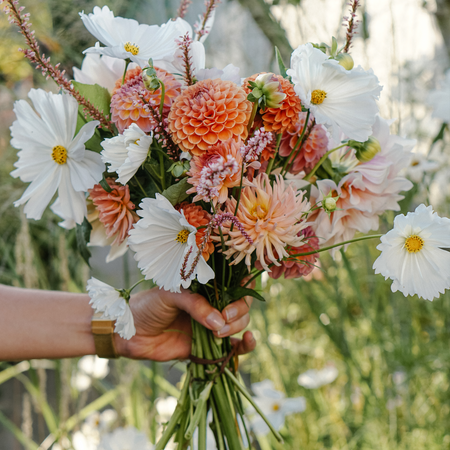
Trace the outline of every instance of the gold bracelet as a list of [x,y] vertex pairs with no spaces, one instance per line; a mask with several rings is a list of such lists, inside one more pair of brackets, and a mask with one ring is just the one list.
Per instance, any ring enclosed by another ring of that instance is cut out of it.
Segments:
[[101,319],[101,313],[96,313],[91,320],[91,328],[94,339],[96,355],[101,358],[115,359],[119,357],[114,344],[114,336],[115,320]]

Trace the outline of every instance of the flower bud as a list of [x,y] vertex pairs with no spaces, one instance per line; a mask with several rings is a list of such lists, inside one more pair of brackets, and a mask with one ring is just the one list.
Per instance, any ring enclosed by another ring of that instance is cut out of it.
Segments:
[[358,142],[353,140],[348,140],[348,146],[354,148],[356,151],[356,155],[357,159],[361,162],[367,162],[373,159],[377,153],[381,152],[381,147],[379,142],[374,136],[370,136],[368,140],[363,143]]
[[146,89],[150,91],[154,91],[158,89],[160,87],[160,83],[155,70],[152,68],[150,68],[146,70],[143,70],[142,75],[143,82]]
[[178,178],[185,177],[190,168],[190,162],[186,160],[182,161],[180,161],[173,163],[171,167],[167,170],[172,174],[173,177]]
[[337,203],[335,198],[331,197],[326,197],[323,202],[323,206],[326,212],[330,213],[336,210],[337,207]]
[[258,99],[259,104],[263,107],[275,108],[279,108],[286,97],[282,90],[281,84],[273,73],[264,73],[266,74],[261,74],[256,78],[254,82],[249,82],[252,88],[252,93],[255,99]]
[[336,59],[342,67],[343,67],[347,70],[351,70],[354,66],[354,62],[352,56],[347,53],[338,53],[340,54],[336,55]]

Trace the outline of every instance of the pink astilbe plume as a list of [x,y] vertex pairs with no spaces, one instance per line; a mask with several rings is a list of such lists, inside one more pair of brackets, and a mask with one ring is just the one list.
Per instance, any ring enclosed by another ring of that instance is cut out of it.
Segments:
[[194,156],[191,162],[191,167],[188,173],[190,177],[188,181],[193,187],[186,192],[189,193],[195,193],[194,202],[201,200],[223,203],[228,199],[228,189],[239,185],[241,176],[242,160],[240,150],[241,140],[237,144],[232,138],[230,140],[210,148],[208,152],[200,156]]
[[342,25],[347,27],[346,36],[346,42],[345,46],[343,50],[344,53],[348,53],[351,46],[352,40],[356,32],[357,24],[361,21],[355,20],[357,8],[360,6],[360,0],[354,0],[349,4],[350,8],[350,17],[344,15],[344,22]]
[[176,41],[181,53],[178,57],[182,59],[182,64],[184,68],[183,78],[187,86],[190,86],[194,84],[194,80],[192,62],[192,56],[190,55],[192,40],[187,32],[182,38]]
[[211,16],[216,7],[220,4],[220,0],[206,0],[205,3],[206,9],[205,13],[201,17],[201,21],[194,24],[194,29],[197,36],[198,41],[209,32],[206,28],[207,22]]
[[192,4],[192,1],[190,0],[181,0],[180,3],[179,7],[177,11],[177,17],[184,18],[190,5]]
[[92,201],[99,213],[99,220],[105,227],[107,238],[115,236],[114,242],[110,245],[120,245],[127,237],[129,231],[139,219],[136,213],[134,212],[135,206],[130,199],[130,193],[128,185],[123,186],[119,184],[115,183],[113,179],[108,178],[107,181],[112,191],[107,193],[100,184],[95,185],[93,189],[89,190],[89,194]]
[[273,133],[265,131],[264,127],[263,127],[255,131],[254,136],[248,139],[247,144],[241,147],[240,151],[245,163],[249,164],[258,160],[263,151],[274,141],[274,137]]
[[53,66],[50,62],[50,57],[46,58],[44,54],[41,55],[39,46],[35,36],[35,31],[31,29],[31,24],[29,21],[30,13],[22,14],[25,7],[18,7],[18,0],[0,0],[0,4],[4,4],[4,11],[8,16],[9,22],[18,26],[21,34],[25,37],[26,42],[29,48],[27,49],[19,49],[31,63],[36,64],[36,69],[40,69],[46,78],[52,78],[58,85],[62,89],[74,97],[81,106],[83,106],[85,114],[89,115],[94,120],[99,120],[101,126],[114,133],[113,125],[104,114],[100,111],[88,100],[82,96],[64,76],[65,71],[59,70],[59,64]]

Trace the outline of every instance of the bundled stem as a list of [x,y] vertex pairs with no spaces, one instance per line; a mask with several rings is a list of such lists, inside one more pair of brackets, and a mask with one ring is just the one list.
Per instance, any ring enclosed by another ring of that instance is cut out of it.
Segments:
[[81,95],[64,76],[65,71],[59,70],[59,64],[53,66],[50,62],[50,57],[46,58],[44,54],[41,55],[39,45],[35,37],[35,31],[31,29],[31,24],[29,21],[29,13],[21,14],[25,7],[18,7],[18,0],[3,0],[1,3],[5,4],[4,8],[4,12],[9,15],[9,22],[18,26],[27,43],[28,49],[19,49],[31,63],[36,64],[36,69],[41,69],[42,73],[47,79],[51,78],[65,91],[74,97],[84,110],[91,118],[100,122],[101,126],[108,130],[114,134],[114,127],[111,121],[88,100]]

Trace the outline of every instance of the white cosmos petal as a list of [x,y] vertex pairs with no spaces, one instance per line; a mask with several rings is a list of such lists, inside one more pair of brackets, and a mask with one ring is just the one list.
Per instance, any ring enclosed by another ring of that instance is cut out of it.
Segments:
[[[365,71],[359,66],[347,72],[336,60],[330,60],[325,54],[308,43],[297,48],[293,53],[291,59],[291,67],[287,72],[292,78],[295,90],[305,106],[310,109],[315,118],[317,123],[326,125],[332,129],[334,139],[338,140],[341,129],[348,138],[363,142],[367,140],[371,133],[378,109],[376,101],[382,88],[379,84],[377,78],[371,70]],[[321,90],[326,92],[326,97],[322,104],[312,104],[311,95],[314,90]]]
[[[180,292],[180,286],[188,287],[190,283],[197,275],[200,282],[205,283],[214,276],[213,271],[205,267],[206,263],[201,255],[199,263],[188,280],[182,281],[180,272],[188,250],[193,248],[187,262],[186,268],[188,272],[192,266],[192,261],[199,251],[195,241],[196,228],[190,225],[185,218],[183,213],[176,210],[167,199],[160,194],[156,194],[156,199],[144,198],[140,206],[138,213],[141,218],[130,231],[128,242],[131,249],[136,253],[134,258],[138,261],[138,265],[146,279],[152,279],[159,287],[172,292]],[[182,243],[175,240],[182,230],[186,230],[189,234],[186,242]]]
[[77,191],[86,191],[91,188],[102,179],[102,174],[105,168],[105,167],[101,160],[101,156],[96,152],[85,150],[84,157],[81,161],[74,161],[68,158],[67,165],[70,170],[70,177],[73,188]]
[[[418,296],[431,301],[450,287],[450,253],[442,249],[449,247],[450,225],[450,219],[441,218],[433,211],[431,206],[426,207],[422,204],[416,208],[415,212],[397,216],[394,222],[394,228],[381,238],[381,244],[376,248],[383,252],[374,263],[373,267],[376,273],[380,273],[384,276],[393,280],[391,288],[393,292],[400,290],[405,296],[418,294]],[[410,252],[405,248],[405,243],[408,238],[415,235],[423,240],[423,247],[415,252]]]
[[58,191],[62,215],[61,216],[66,219],[73,219],[76,223],[81,224],[86,216],[87,212],[85,193],[81,191],[76,191],[72,185],[70,180],[71,176],[69,167],[65,164],[61,171],[63,175],[59,184]]
[[69,155],[71,160],[81,161],[85,156],[84,152],[85,148],[84,144],[94,135],[96,128],[100,123],[99,121],[91,121],[83,125],[76,136],[68,146],[67,151]]

